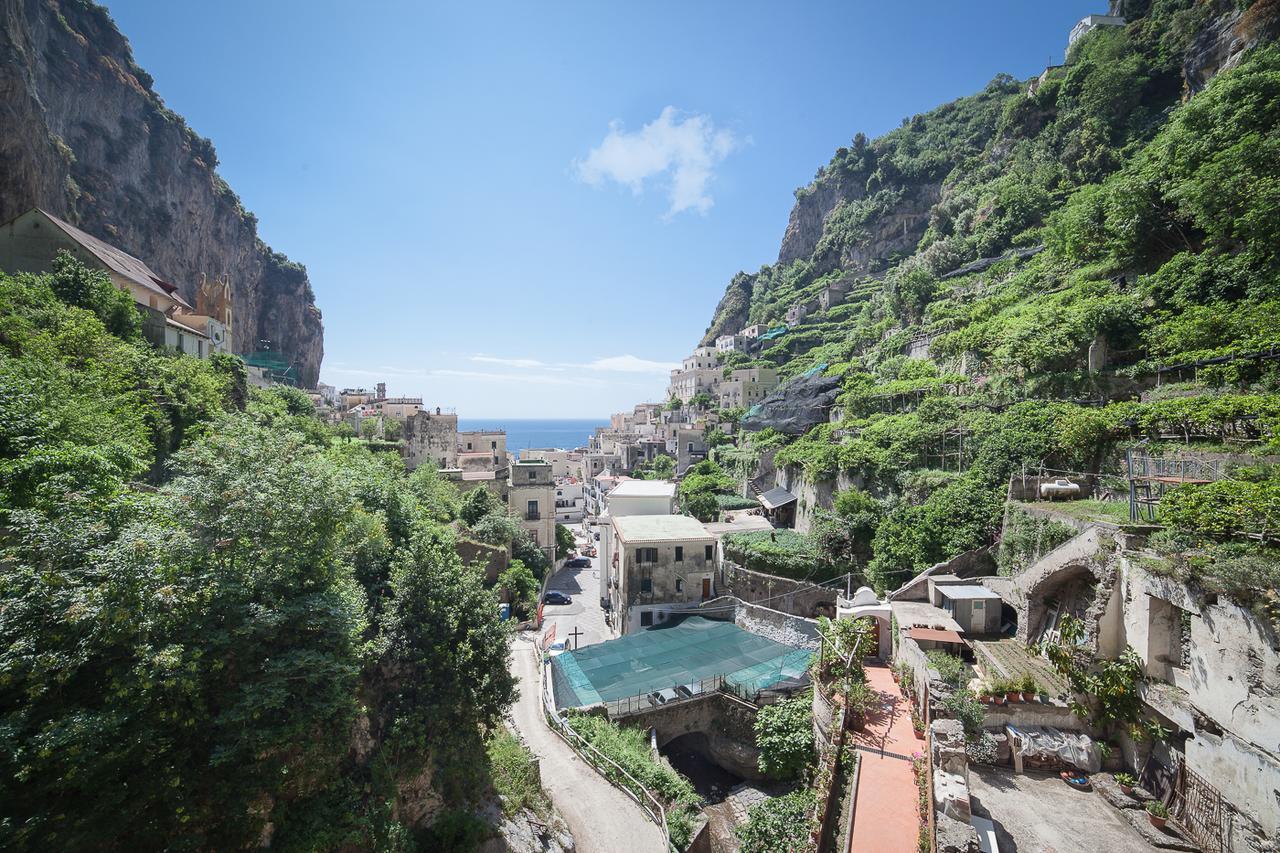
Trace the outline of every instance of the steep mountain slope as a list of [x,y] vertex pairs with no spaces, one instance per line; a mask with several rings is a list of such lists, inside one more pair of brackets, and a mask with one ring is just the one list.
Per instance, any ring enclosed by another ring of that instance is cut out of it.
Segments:
[[141,258],[193,298],[202,274],[231,276],[236,316],[232,344],[236,352],[252,351],[264,339],[297,363],[301,383],[314,387],[323,353],[323,324],[304,268],[266,246],[257,235],[256,220],[216,172],[217,160],[212,144],[191,130],[153,91],[151,77],[134,63],[129,45],[103,8],[85,0],[8,0],[0,5],[0,164],[0,222],[38,205]]
[[[878,140],[857,135],[800,191],[776,263],[732,280],[703,341],[755,322],[789,328],[758,351],[722,356],[722,365],[774,364],[785,379],[807,372],[841,389],[830,419],[794,440],[766,432],[742,443],[732,467],[740,471],[769,446],[789,480],[855,485],[880,501],[868,578],[878,586],[992,539],[1009,475],[1025,465],[1117,471],[1117,451],[1127,442],[1181,435],[1185,442],[1253,451],[1276,446],[1280,377],[1270,360],[1250,356],[1280,342],[1280,50],[1280,1],[1132,0],[1111,6],[1128,24],[1094,30],[1074,44],[1066,63],[1029,82],[998,75],[982,92],[914,117]],[[771,426],[770,413],[803,407],[815,379],[785,384],[764,409],[745,418],[749,431]],[[817,296],[833,284],[847,295],[825,310]],[[1168,366],[1208,359],[1215,362],[1179,372]]]

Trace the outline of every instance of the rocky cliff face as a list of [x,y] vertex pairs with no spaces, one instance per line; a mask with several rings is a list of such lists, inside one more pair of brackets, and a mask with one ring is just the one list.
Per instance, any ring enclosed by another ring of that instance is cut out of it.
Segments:
[[151,78],[134,63],[128,43],[103,8],[84,0],[6,0],[0,4],[0,222],[38,205],[135,255],[178,286],[192,303],[202,275],[231,275],[235,316],[232,345],[236,352],[250,352],[265,339],[296,364],[300,382],[314,388],[323,354],[323,325],[305,269],[265,246],[256,233],[256,221],[217,173],[213,144],[193,132],[153,91]]

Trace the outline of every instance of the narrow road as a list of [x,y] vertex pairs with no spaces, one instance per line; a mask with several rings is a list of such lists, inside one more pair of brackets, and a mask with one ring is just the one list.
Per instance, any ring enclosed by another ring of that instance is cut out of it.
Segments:
[[630,797],[607,782],[548,727],[541,716],[536,652],[531,643],[517,638],[513,643],[513,672],[520,681],[520,696],[512,711],[515,724],[533,753],[540,759],[543,786],[570,828],[578,853],[619,853],[626,851],[663,853],[663,837],[658,827]]

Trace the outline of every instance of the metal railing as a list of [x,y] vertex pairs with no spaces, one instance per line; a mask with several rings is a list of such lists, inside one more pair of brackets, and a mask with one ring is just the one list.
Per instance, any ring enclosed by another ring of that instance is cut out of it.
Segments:
[[[664,848],[669,851],[674,849],[671,843],[665,808],[657,796],[616,762],[606,756],[575,731],[556,709],[554,698],[547,690],[549,683],[546,677],[546,668],[540,664],[540,689],[544,706],[544,718],[549,728],[577,753],[608,782],[628,794],[659,827],[664,839]],[[607,767],[619,774],[620,778],[614,777]],[[627,784],[620,784],[620,780],[626,780]]]
[[702,679],[697,682],[698,690],[687,697],[677,694],[676,698],[663,701],[657,701],[651,698],[655,694],[659,693],[663,690],[675,690],[692,682],[638,693],[634,695],[603,703],[610,719],[676,705],[702,698],[719,691],[726,685],[723,674]]

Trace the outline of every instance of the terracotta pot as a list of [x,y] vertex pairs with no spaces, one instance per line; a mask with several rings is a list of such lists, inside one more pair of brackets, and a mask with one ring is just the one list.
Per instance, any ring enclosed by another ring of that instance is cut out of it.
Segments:
[[1036,701],[1036,694],[1033,692],[1025,692],[1025,691],[1021,693],[1021,697],[1023,702],[1031,703]]
[[1004,695],[1006,699],[1009,703],[1013,703],[1021,701],[1022,697],[1021,692],[1009,692]]
[[1158,817],[1149,812],[1147,812],[1148,819],[1152,826],[1158,829],[1164,829],[1168,819],[1163,817]]
[[914,735],[917,739],[922,740],[924,739],[924,732],[923,728],[913,728]]
[[1134,789],[1133,786],[1119,785],[1122,792],[1127,795],[1132,795]]
[[1006,697],[1002,695],[996,695],[991,697],[993,704],[998,706],[1002,706],[1006,704]]

